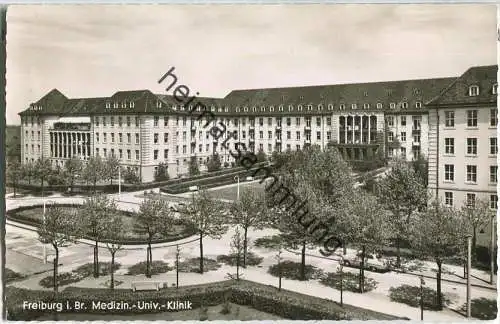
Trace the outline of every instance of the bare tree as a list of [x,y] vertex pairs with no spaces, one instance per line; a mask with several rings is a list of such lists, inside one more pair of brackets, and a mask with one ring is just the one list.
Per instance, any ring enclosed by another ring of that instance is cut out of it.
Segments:
[[124,225],[123,218],[116,214],[116,210],[114,214],[109,215],[107,222],[106,231],[106,236],[109,242],[106,242],[106,246],[111,255],[110,276],[111,276],[110,287],[113,290],[115,282],[114,279],[114,274],[115,256],[118,251],[122,249],[122,244],[120,244],[120,240],[123,239],[124,233]]
[[73,157],[66,161],[64,167],[70,183],[71,192],[73,192],[74,183],[76,178],[82,174],[83,166],[83,164],[81,160],[77,157]]

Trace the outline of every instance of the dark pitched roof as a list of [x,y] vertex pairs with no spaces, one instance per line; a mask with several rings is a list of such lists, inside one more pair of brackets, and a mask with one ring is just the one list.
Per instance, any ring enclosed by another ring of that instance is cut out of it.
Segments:
[[[494,104],[497,100],[497,95],[492,93],[493,87],[497,82],[497,77],[498,65],[491,65],[489,66],[484,66],[472,67],[470,68],[443,91],[441,95],[428,103],[431,106],[447,105],[482,104]],[[475,96],[469,96],[469,86],[479,86],[479,95]]]
[[287,112],[287,105],[303,105],[305,109],[301,112],[307,112],[306,105],[314,105],[314,111],[317,104],[323,104],[325,108],[329,105],[333,105],[335,110],[339,109],[340,105],[344,104],[346,109],[351,109],[352,104],[356,104],[358,109],[363,109],[364,104],[369,104],[370,108],[375,110],[377,103],[381,103],[384,109],[388,109],[392,102],[399,108],[403,102],[408,102],[408,109],[415,108],[416,101],[423,103],[435,97],[446,87],[457,78],[441,78],[362,83],[296,87],[262,89],[234,90],[224,99],[226,105],[233,106],[258,106],[275,106],[284,105]]

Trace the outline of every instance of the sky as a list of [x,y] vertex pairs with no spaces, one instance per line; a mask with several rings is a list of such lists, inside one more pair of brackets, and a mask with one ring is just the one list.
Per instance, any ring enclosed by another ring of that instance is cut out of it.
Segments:
[[19,113],[55,87],[69,98],[110,96],[117,91],[146,89],[166,95],[165,87],[156,81],[173,66],[179,82],[207,97],[223,97],[234,89],[278,87],[458,76],[471,66],[496,64],[496,7],[491,5],[359,5],[79,5],[47,5],[9,6],[7,16],[7,124],[20,124]]

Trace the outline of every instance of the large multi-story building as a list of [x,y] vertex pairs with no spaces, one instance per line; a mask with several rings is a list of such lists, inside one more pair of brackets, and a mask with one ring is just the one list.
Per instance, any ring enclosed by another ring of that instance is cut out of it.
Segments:
[[[421,154],[429,157],[429,185],[439,197],[457,206],[473,194],[487,195],[496,206],[496,77],[497,66],[470,68],[459,77],[365,83],[264,89],[234,90],[224,98],[196,98],[210,111],[211,117],[190,104],[183,106],[171,95],[155,94],[148,90],[118,92],[109,97],[71,99],[54,89],[21,113],[22,162],[33,161],[43,156],[51,159],[56,166],[73,156],[78,156],[85,160],[94,155],[104,156],[115,155],[123,166],[135,170],[144,182],[152,181],[158,164],[167,163],[169,174],[173,177],[187,172],[189,161],[194,155],[203,165],[215,151],[221,156],[223,163],[235,161],[226,145],[222,145],[224,138],[215,139],[210,132],[210,125],[224,124],[225,138],[231,136],[236,141],[245,143],[248,149],[255,152],[261,150],[268,154],[274,151],[293,150],[316,144],[323,147],[329,143],[336,145],[346,158],[353,160],[369,159],[381,150],[389,157],[401,157],[410,160]],[[165,84],[178,80],[172,76]]]

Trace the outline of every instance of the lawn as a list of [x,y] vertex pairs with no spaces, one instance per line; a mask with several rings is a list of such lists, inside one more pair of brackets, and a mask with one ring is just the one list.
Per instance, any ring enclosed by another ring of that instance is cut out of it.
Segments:
[[[165,241],[171,241],[188,237],[194,234],[193,228],[189,224],[182,220],[177,220],[178,223],[172,225],[172,231],[167,235],[158,235],[155,239]],[[124,211],[120,211],[120,215],[124,223],[124,229],[125,233],[124,238],[127,241],[145,240],[147,236],[143,234],[134,233],[135,224],[134,213]],[[9,216],[13,219],[20,218],[18,219],[26,220],[37,223],[41,222],[43,219],[43,207],[35,207],[31,209],[23,210],[17,212],[13,211]],[[59,207],[70,213],[78,212],[79,208],[75,207]]]
[[[148,320],[152,321],[156,320],[169,321],[196,321],[200,320],[200,309],[189,310],[173,312],[166,312],[146,314],[128,315],[117,315],[111,314],[107,315],[99,314],[90,314],[64,313],[58,314],[57,320],[62,321],[118,321],[122,320],[131,321]],[[209,307],[207,312],[208,320],[219,320],[223,321],[240,320],[282,320],[284,319],[275,315],[256,310],[250,307],[235,304],[231,304],[231,311],[227,314],[221,314],[223,305]],[[54,320],[54,315],[45,315],[36,319],[38,321]]]
[[[209,190],[208,193],[210,196],[218,199],[233,200],[237,200],[237,185],[233,185],[235,186],[225,187],[218,189]],[[240,195],[246,189],[256,190],[259,191],[264,192],[265,185],[258,182],[244,183],[246,182],[240,182]]]

